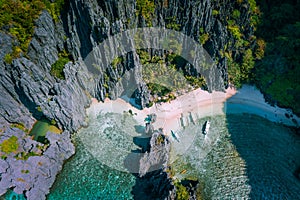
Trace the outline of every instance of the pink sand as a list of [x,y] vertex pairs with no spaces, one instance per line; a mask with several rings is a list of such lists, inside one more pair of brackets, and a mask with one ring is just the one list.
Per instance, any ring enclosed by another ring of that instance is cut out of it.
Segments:
[[157,117],[157,121],[153,124],[156,129],[162,127],[166,133],[170,133],[170,129],[175,131],[181,128],[180,118],[187,116],[191,113],[199,119],[200,118],[213,115],[224,114],[223,109],[224,102],[229,98],[236,93],[236,90],[230,88],[223,92],[217,92],[209,93],[200,89],[198,89],[178,97],[174,100],[168,103],[162,103],[156,104],[149,108],[145,108],[142,110],[137,109],[128,103],[124,100],[120,98],[116,100],[105,99],[105,102],[99,102],[95,99],[92,99],[92,104],[88,110],[88,114],[96,115],[101,112],[107,112],[122,113],[130,109],[138,115],[132,116],[142,125],[144,125],[144,120],[148,114],[156,113]]
[[[156,113],[157,117],[157,121],[153,124],[156,129],[163,127],[165,133],[170,133],[170,130],[176,131],[180,129],[182,126],[181,120],[185,121],[188,117],[188,115],[192,115],[194,118],[198,119],[209,116],[220,115],[224,115],[225,113],[250,113],[265,117],[271,121],[278,122],[288,125],[295,126],[291,119],[285,118],[285,113],[290,112],[285,109],[271,106],[265,102],[263,96],[255,87],[246,85],[237,91],[233,88],[229,88],[224,92],[215,92],[209,93],[200,89],[198,89],[178,97],[174,100],[168,103],[158,103],[149,108],[145,108],[142,110],[137,109],[123,99],[119,98],[116,100],[105,99],[105,102],[99,102],[95,99],[92,99],[92,103],[90,107],[87,111],[89,115],[96,115],[101,112],[107,112],[122,113],[131,109],[137,115],[132,115],[141,125],[145,124],[144,120],[148,114]],[[233,105],[237,105],[235,109],[230,110],[226,108],[228,104]],[[295,117],[295,120],[300,122],[300,118]]]

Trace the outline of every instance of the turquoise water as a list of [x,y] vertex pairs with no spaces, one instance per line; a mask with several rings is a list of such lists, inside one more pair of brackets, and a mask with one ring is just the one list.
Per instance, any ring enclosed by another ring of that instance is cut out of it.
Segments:
[[4,199],[5,200],[26,200],[23,194],[17,194],[10,190],[2,197],[0,197],[0,200]]
[[[187,150],[172,163],[175,175],[179,179],[192,178],[200,179],[202,194],[205,199],[240,198],[297,199],[300,183],[293,175],[294,170],[300,166],[300,141],[299,136],[295,135],[290,128],[270,122],[260,117],[245,114],[240,115],[216,116],[211,118],[211,130],[207,136],[199,135],[194,138]],[[135,183],[135,177],[131,174],[103,164],[103,160],[94,156],[96,151],[87,150],[87,145],[82,143],[82,136],[95,137],[92,133],[96,133],[100,126],[104,126],[109,121],[114,121],[108,116],[99,116],[87,129],[82,129],[75,135],[74,140],[76,147],[76,154],[64,165],[64,169],[58,177],[47,199],[132,199],[131,191]],[[118,151],[122,154],[128,154],[128,150],[136,147],[131,143],[132,137],[138,133],[130,135],[123,133],[130,130],[134,133],[134,129],[128,127],[136,125],[130,118],[117,117],[116,122],[123,120],[127,127],[120,130],[112,123],[113,128],[112,138],[108,132],[103,135],[104,145],[115,145],[127,151]],[[185,133],[180,136],[184,143],[184,135],[189,137],[190,131],[197,129],[188,126]],[[201,126],[207,119],[200,119],[194,126]],[[115,144],[108,139],[114,140],[114,136],[119,138]],[[124,163],[121,157],[120,163]],[[186,170],[184,174],[179,172]],[[111,152],[116,152],[113,148]]]
[[[88,127],[80,129],[73,137],[76,148],[76,153],[64,166],[63,170],[58,176],[56,181],[52,188],[48,198],[50,200],[65,199],[63,200],[82,199],[132,199],[131,190],[135,183],[135,177],[123,167],[124,160],[129,153],[136,148],[129,133],[134,133],[136,123],[130,115],[111,114],[109,113],[104,115],[100,115],[96,118],[90,120],[90,124]],[[120,126],[124,126],[124,123],[133,125],[126,128],[121,129]]]
[[[236,115],[216,116],[211,119],[211,129],[207,137],[196,137],[189,150],[173,163],[173,167],[176,172],[176,176],[180,179],[192,178],[200,180],[202,193],[204,199],[300,199],[300,182],[293,174],[300,165],[300,137],[294,133],[292,129],[279,124],[276,124],[258,116],[246,114],[234,114]],[[182,170],[186,170],[186,174],[181,174]]]
[[132,198],[130,193],[131,189],[135,183],[135,177],[128,173],[118,171],[110,168],[105,165],[98,160],[88,152],[84,146],[78,138],[74,138],[76,146],[76,154],[65,164],[61,174],[59,174],[55,183],[52,188],[50,193],[46,199],[53,200],[57,200],[64,199],[62,200],[85,199],[130,199]]

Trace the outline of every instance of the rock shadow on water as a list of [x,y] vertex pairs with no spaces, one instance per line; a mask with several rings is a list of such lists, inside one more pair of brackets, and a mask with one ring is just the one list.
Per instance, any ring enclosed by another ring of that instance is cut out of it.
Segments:
[[124,165],[127,170],[131,173],[135,175],[138,174],[140,165],[139,162],[142,157],[146,151],[150,149],[150,138],[133,137],[133,142],[138,146],[142,148],[140,149],[138,149],[132,150],[130,154],[128,154],[124,161]]
[[124,161],[124,165],[127,170],[131,173],[135,175],[139,173],[139,169],[140,165],[139,163],[140,159],[145,155],[143,154],[150,151],[150,143],[151,137],[146,137],[144,135],[137,137],[133,137],[133,143],[140,147],[139,149],[132,150],[130,154],[128,154]]
[[134,199],[138,200],[142,199],[145,200],[162,199],[166,199],[170,195],[169,191],[173,190],[174,186],[173,185],[168,177],[167,173],[161,169],[159,170],[153,171],[146,173],[143,177],[139,177],[136,173],[136,182],[132,189],[131,195],[132,194]]
[[145,134],[145,127],[141,125],[135,125],[134,127],[136,132],[140,134],[142,134],[142,136],[149,137],[151,136]]
[[235,146],[238,153],[245,162],[245,167],[246,175],[248,178],[248,183],[251,187],[250,196],[251,199],[300,199],[300,195],[299,191],[300,187],[300,182],[295,175],[295,171],[300,167],[300,138],[298,135],[294,134],[291,128],[278,124],[276,124],[265,119],[254,115],[244,114],[234,115],[230,114],[226,116],[227,126],[230,136],[231,141]]
[[[160,162],[151,166],[148,170],[148,172],[141,177],[140,170],[140,161],[144,156],[150,152],[151,146],[150,142],[152,137],[144,133],[146,132],[141,132],[141,136],[133,138],[133,142],[141,149],[136,149],[131,151],[124,161],[124,164],[127,170],[136,177],[136,181],[134,186],[132,188],[131,194],[133,195],[133,199],[141,200],[140,199],[146,200],[159,199],[165,199],[169,197],[170,191],[174,189],[174,186],[169,178],[167,173],[163,169],[163,162]],[[140,128],[139,126],[135,128]]]

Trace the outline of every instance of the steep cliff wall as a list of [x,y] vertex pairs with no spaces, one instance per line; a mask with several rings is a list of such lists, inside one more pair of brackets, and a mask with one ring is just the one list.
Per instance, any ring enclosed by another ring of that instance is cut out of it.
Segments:
[[[122,63],[116,68],[111,65],[100,67],[99,73],[93,74],[83,61],[91,53],[98,59],[104,59],[105,55],[91,51],[109,36],[128,29],[147,26],[149,23],[142,14],[135,10],[137,6],[134,1],[96,1],[92,0],[86,1],[73,0],[66,3],[60,22],[55,24],[50,15],[45,10],[36,22],[35,32],[29,47],[27,56],[16,59],[10,64],[3,62],[4,55],[10,52],[12,40],[8,35],[2,35],[1,46],[1,86],[3,91],[1,108],[1,117],[3,121],[24,123],[29,129],[33,122],[30,112],[35,119],[42,116],[56,120],[60,127],[73,131],[84,125],[85,112],[84,107],[88,106],[90,95],[102,100],[107,96],[114,99],[123,94],[126,83],[133,79],[140,89],[136,96],[142,97],[138,103],[144,107],[148,101],[147,88],[143,82],[140,72],[140,65],[138,55],[134,52],[128,53]],[[239,51],[235,50],[236,39],[227,29],[228,24],[226,20],[230,19],[231,13],[234,9],[240,9],[240,16],[236,23],[243,27],[245,39],[252,35],[249,16],[249,7],[247,3],[237,6],[235,1],[174,1],[155,1],[155,9],[150,20],[152,27],[174,27],[178,30],[200,42],[200,36],[208,33],[208,37],[204,43],[204,47],[215,60],[226,85],[228,83],[226,58],[220,53],[225,49],[232,52],[234,58],[239,59]],[[60,80],[50,75],[51,65],[57,60],[59,55],[64,49],[69,52],[74,61],[67,64],[64,69],[66,80]],[[134,77],[122,77],[126,80],[118,81],[125,72],[130,70],[134,71]],[[110,43],[109,49],[115,49],[114,43]],[[212,13],[217,10],[217,14]]]

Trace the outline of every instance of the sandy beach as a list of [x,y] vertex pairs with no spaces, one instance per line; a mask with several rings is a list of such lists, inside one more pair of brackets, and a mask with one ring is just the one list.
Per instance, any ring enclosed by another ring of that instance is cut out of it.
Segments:
[[169,134],[171,130],[175,131],[186,126],[196,120],[205,117],[217,115],[246,113],[253,114],[263,117],[271,121],[280,123],[291,126],[298,126],[300,123],[300,118],[292,114],[292,112],[288,110],[274,106],[274,107],[265,102],[263,96],[254,86],[244,85],[241,89],[237,90],[233,88],[229,88],[224,92],[215,92],[209,93],[200,89],[197,89],[188,93],[178,97],[174,100],[168,103],[159,103],[155,104],[151,107],[140,110],[134,107],[122,98],[115,100],[105,99],[105,102],[99,102],[95,99],[92,99],[92,103],[90,107],[87,111],[88,115],[93,115],[95,116],[102,112],[103,113],[109,112],[120,113],[127,112],[131,109],[134,114],[133,117],[142,125],[145,124],[144,120],[148,114],[156,113],[157,117],[157,121],[154,125],[154,128],[163,128],[165,133]]

